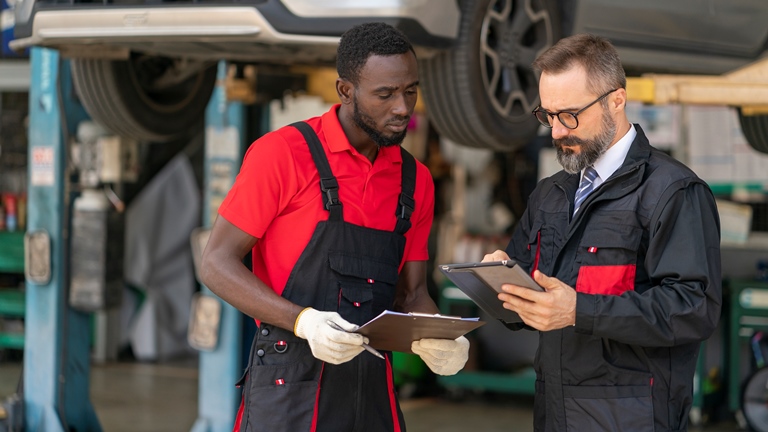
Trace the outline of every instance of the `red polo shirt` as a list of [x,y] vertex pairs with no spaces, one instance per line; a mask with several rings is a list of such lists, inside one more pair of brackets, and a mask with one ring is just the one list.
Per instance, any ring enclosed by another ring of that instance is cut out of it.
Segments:
[[[318,173],[308,147],[301,133],[293,127],[283,127],[256,140],[247,151],[241,169],[232,188],[219,208],[219,215],[245,232],[259,239],[253,250],[253,272],[280,296],[296,262],[308,243],[318,222],[328,219],[329,214],[323,207]],[[401,154],[398,146],[381,148],[373,164],[351,146],[342,129],[337,114],[338,104],[323,115],[305,120],[316,132],[339,184],[339,198],[343,205],[343,216],[345,221],[361,226],[390,231],[394,229],[396,221],[395,213],[401,188]],[[434,212],[434,185],[429,170],[417,160],[415,196],[416,206],[411,218],[412,226],[405,235],[406,243],[403,262],[428,260],[427,243]]]

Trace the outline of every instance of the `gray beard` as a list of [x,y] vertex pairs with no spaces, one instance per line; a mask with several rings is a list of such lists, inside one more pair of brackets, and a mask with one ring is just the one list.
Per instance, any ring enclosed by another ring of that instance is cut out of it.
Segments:
[[[582,139],[570,136],[557,140],[553,140],[553,145],[556,149],[557,153],[557,160],[566,172],[573,174],[579,173],[585,168],[593,165],[608,149],[616,133],[617,128],[616,124],[607,111],[603,111],[601,132],[593,138],[589,139]],[[563,146],[576,146],[580,146],[581,150],[578,154]]]

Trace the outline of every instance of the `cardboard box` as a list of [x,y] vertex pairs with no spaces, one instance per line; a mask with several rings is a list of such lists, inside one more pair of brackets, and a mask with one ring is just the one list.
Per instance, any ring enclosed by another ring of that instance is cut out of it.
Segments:
[[752,215],[753,211],[751,206],[723,200],[716,200],[721,224],[721,243],[728,244],[743,244],[747,242],[751,229]]

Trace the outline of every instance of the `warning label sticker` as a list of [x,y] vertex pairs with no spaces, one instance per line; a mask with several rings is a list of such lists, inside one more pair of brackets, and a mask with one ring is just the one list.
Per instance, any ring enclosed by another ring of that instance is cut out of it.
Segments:
[[51,186],[55,184],[54,150],[53,147],[40,146],[32,147],[31,154],[31,165],[30,182],[32,186]]

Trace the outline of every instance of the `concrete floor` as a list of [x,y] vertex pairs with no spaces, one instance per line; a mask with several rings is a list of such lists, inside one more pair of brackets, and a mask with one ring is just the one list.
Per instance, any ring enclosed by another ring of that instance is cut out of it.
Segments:
[[[189,432],[197,416],[197,384],[198,373],[194,359],[187,361],[168,365],[127,362],[93,366],[91,372],[91,399],[105,432]],[[532,397],[502,394],[472,393],[450,398],[440,394],[428,397],[414,397],[401,402],[409,432],[487,432],[532,431]],[[4,360],[0,364],[0,400],[14,393],[21,373],[21,362]],[[728,419],[689,430],[712,432],[735,431],[739,429],[735,422]]]

